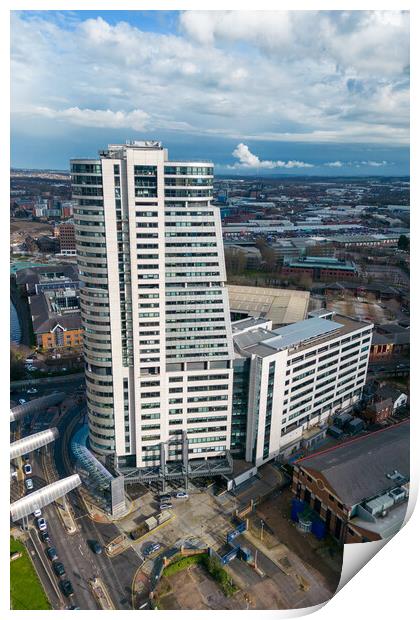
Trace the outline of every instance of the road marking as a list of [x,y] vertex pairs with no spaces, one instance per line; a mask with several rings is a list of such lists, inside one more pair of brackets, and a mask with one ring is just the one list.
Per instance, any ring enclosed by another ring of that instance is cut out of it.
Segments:
[[81,545],[79,545],[79,550],[82,556],[84,556]]

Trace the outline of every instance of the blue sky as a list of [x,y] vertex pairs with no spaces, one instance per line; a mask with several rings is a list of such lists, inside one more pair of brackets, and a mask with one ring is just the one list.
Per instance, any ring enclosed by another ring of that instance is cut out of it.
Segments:
[[336,11],[332,12],[158,11],[21,11],[12,13],[11,48],[12,71],[11,164],[17,167],[66,169],[69,157],[92,156],[109,143],[132,139],[152,138],[164,141],[173,158],[199,157],[213,160],[220,174],[404,175],[409,173],[409,36],[408,15],[403,12]]

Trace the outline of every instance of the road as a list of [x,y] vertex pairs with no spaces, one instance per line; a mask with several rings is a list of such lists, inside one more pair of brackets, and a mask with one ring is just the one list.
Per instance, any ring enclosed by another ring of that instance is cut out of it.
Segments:
[[[116,609],[131,609],[132,593],[132,582],[140,562],[138,555],[130,548],[124,553],[112,559],[103,553],[99,555],[94,554],[90,546],[93,541],[98,541],[104,546],[120,533],[116,525],[93,522],[87,514],[78,492],[74,491],[67,496],[73,508],[79,530],[74,534],[70,535],[66,532],[55,506],[51,505],[43,509],[43,516],[47,519],[49,532],[59,559],[65,565],[67,576],[74,586],[74,594],[70,600],[54,589],[58,587],[58,579],[51,570],[51,563],[46,554],[46,544],[41,542],[34,521],[28,546],[45,589],[54,607],[60,609],[72,604],[87,610],[100,609],[89,587],[89,580],[98,575],[105,585]],[[73,473],[69,461],[67,451],[71,432],[79,424],[85,410],[85,403],[79,403],[65,411],[56,424],[60,434],[59,438],[51,447],[50,452],[55,462],[56,470],[61,478]],[[44,486],[47,482],[40,453],[32,453],[30,458],[33,469],[32,476],[35,490]],[[74,393],[75,387],[66,381],[61,384],[40,386],[38,393],[30,397],[36,397],[61,390]],[[28,434],[31,426],[38,429],[49,426],[52,417],[42,411],[31,422],[23,427],[23,434]],[[23,484],[14,483],[14,494],[18,497],[23,491]],[[15,398],[28,397],[23,390],[17,394]]]

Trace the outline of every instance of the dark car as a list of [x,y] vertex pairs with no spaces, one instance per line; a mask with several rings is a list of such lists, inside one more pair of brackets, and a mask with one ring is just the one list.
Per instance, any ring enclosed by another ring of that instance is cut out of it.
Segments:
[[159,496],[159,502],[161,503],[165,503],[170,502],[171,498],[171,495],[167,494],[166,494]]
[[40,533],[40,537],[42,541],[43,542],[50,543],[51,541],[50,535],[49,535],[48,531],[43,531]]
[[158,551],[161,547],[160,543],[154,542],[156,543],[151,543],[147,545],[144,549],[144,554],[145,556],[149,556],[153,554]]
[[73,594],[74,592],[73,586],[69,580],[60,580],[60,587],[62,591],[65,596],[69,596]]
[[56,574],[56,575],[60,576],[64,575],[66,571],[64,566],[61,562],[57,561],[54,561],[53,564],[53,569]]
[[47,548],[46,552],[50,560],[53,561],[58,559],[57,551],[56,551],[55,547],[50,546],[50,547]]
[[103,548],[101,544],[97,541],[93,540],[92,542],[91,540],[91,547],[92,551],[96,554],[101,554],[103,550]]

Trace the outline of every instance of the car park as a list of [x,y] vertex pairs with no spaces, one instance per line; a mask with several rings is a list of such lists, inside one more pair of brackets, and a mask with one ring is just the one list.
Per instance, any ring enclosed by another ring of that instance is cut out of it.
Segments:
[[55,573],[57,576],[61,576],[65,574],[66,573],[64,565],[60,562],[58,561],[54,561],[53,564],[53,569]]
[[37,519],[37,524],[39,531],[43,531],[47,530],[47,523],[45,519],[41,517]]
[[60,580],[60,587],[62,591],[65,596],[69,596],[73,594],[74,592],[73,586],[69,580]]
[[46,552],[50,560],[53,561],[58,559],[57,551],[56,551],[55,547],[50,546],[50,547],[47,548]]
[[23,467],[23,472],[24,470],[25,475],[30,475],[32,472],[32,468],[30,463],[26,463]]
[[147,556],[145,557],[150,556],[158,551],[161,547],[160,543],[154,542],[156,543],[151,543],[147,545],[144,549],[144,555]]
[[27,478],[25,481],[25,486],[27,490],[33,490],[34,487],[33,482],[31,478]]

